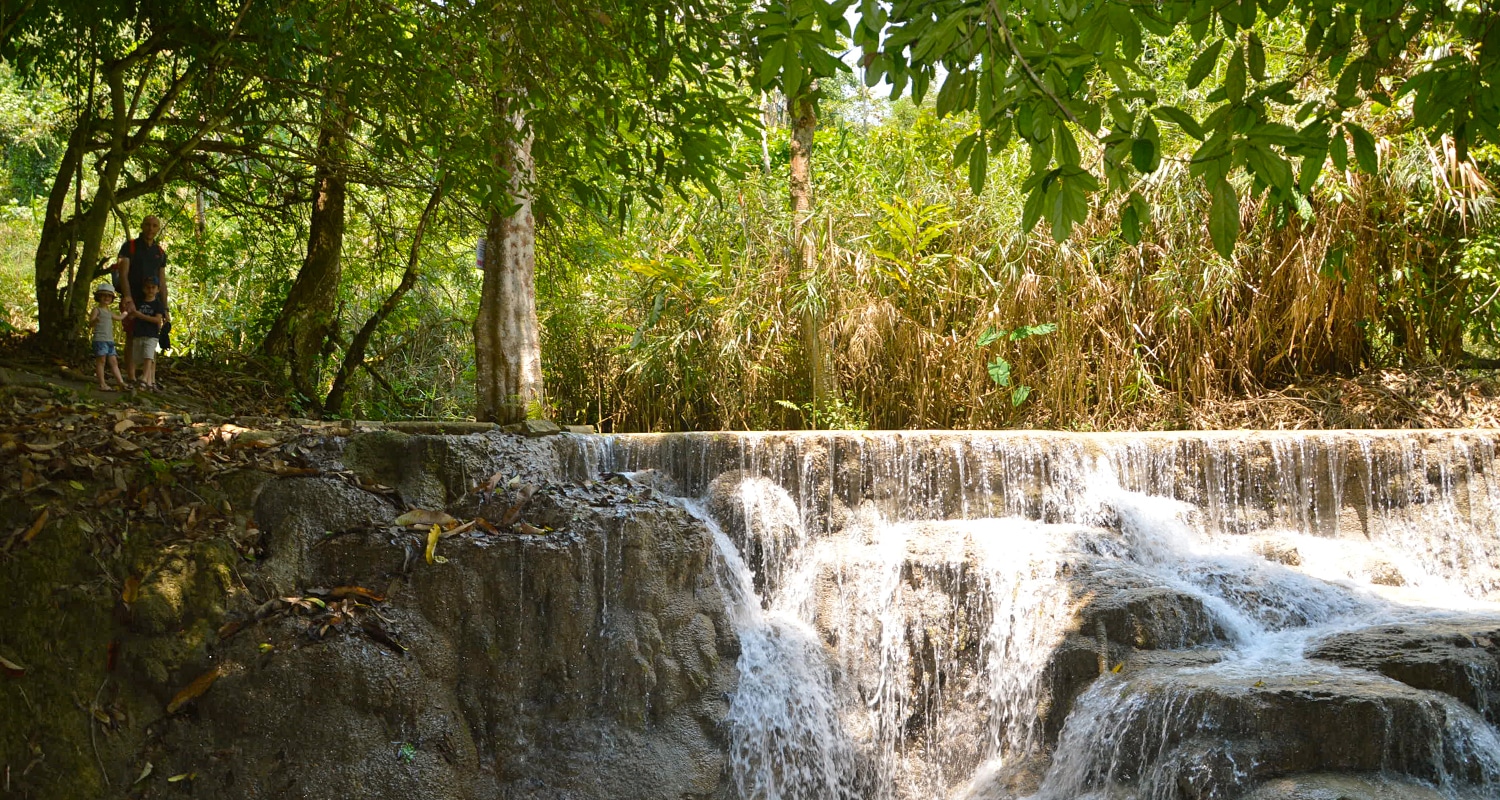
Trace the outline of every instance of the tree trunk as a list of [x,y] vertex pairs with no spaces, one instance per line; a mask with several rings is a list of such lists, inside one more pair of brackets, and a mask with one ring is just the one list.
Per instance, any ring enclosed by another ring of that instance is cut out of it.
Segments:
[[306,256],[284,304],[262,346],[264,353],[287,358],[294,384],[307,397],[316,401],[318,361],[336,330],[336,311],[341,272],[347,188],[347,141],[345,129],[349,121],[347,115],[331,116],[326,116],[319,133],[313,188],[313,198]]
[[808,385],[811,390],[814,413],[812,421],[814,427],[819,427],[818,416],[824,413],[831,392],[827,359],[822,343],[823,309],[825,300],[818,296],[822,290],[816,283],[816,248],[814,231],[809,219],[812,206],[812,157],[817,120],[810,86],[809,93],[788,101],[788,114],[791,121],[789,187],[798,284],[806,287],[801,323],[802,350]]
[[476,416],[477,420],[507,424],[525,420],[528,408],[541,405],[544,397],[540,355],[540,339],[535,300],[535,221],[532,211],[532,190],[536,168],[531,153],[532,135],[521,112],[500,117],[514,127],[501,145],[498,167],[509,176],[509,194],[513,209],[491,208],[487,230],[480,305],[474,326],[476,370]]
[[[55,177],[35,261],[36,273],[34,282],[38,304],[39,337],[43,347],[53,349],[64,348],[77,334],[91,296],[93,281],[102,275],[105,259],[100,258],[105,230],[127,156],[128,116],[126,110],[126,93],[121,69],[115,68],[106,73],[112,117],[108,131],[110,143],[98,166],[97,188],[90,204],[77,209],[73,218],[63,221],[62,215],[70,185],[83,167],[83,150],[87,144],[92,115],[87,112],[80,121]],[[59,285],[66,275],[67,283]]]

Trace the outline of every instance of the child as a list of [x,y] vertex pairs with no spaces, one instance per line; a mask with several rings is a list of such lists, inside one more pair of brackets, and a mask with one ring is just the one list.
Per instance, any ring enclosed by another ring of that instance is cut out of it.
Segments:
[[136,381],[135,367],[143,364],[142,385],[147,389],[156,390],[155,357],[160,350],[159,343],[160,329],[164,319],[164,307],[157,299],[159,288],[155,276],[146,276],[143,283],[144,298],[139,300],[130,315],[135,320],[133,328],[134,348],[134,361],[131,365],[131,381]]
[[89,321],[93,329],[93,350],[96,357],[96,373],[99,389],[106,392],[110,390],[105,377],[105,364],[107,360],[117,382],[123,390],[125,383],[118,365],[117,352],[114,334],[114,323],[126,317],[110,309],[116,297],[113,287],[106,282],[97,286],[94,296],[97,305],[90,314]]

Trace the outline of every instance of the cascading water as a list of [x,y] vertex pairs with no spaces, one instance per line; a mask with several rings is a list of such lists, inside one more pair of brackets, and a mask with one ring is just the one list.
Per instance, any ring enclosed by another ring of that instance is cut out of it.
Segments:
[[[1141,798],[1233,798],[1271,791],[1273,779],[1345,787],[1329,797],[1377,797],[1346,789],[1350,781],[1403,797],[1500,798],[1500,676],[1486,673],[1500,648],[1480,632],[1500,625],[1500,483],[1494,433],[1334,433],[1319,434],[1078,435],[977,433],[668,435],[615,437],[608,459],[616,469],[661,468],[701,500],[687,504],[713,528],[726,592],[742,640],[741,679],[727,720],[735,791],[742,798]],[[1475,654],[1455,675],[1356,664],[1323,644],[1383,626],[1413,636],[1436,625]]]

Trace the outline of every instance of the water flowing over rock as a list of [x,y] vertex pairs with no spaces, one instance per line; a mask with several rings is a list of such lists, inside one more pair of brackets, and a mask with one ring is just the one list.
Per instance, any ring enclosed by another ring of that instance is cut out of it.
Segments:
[[740,633],[773,618],[780,634],[740,653],[741,693],[748,675],[795,673],[809,692],[763,687],[734,701],[730,759],[738,797],[1069,799],[1500,797],[1500,741],[1495,726],[1500,700],[1500,480],[1493,432],[1371,432],[1094,435],[918,432],[914,433],[688,434],[615,437],[608,460],[617,469],[656,469],[701,501],[688,507],[717,527],[721,566],[741,587]]

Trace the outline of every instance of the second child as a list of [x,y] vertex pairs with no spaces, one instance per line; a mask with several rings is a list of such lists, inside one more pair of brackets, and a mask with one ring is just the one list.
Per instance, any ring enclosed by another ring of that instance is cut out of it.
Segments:
[[132,333],[134,350],[133,361],[130,365],[132,383],[136,380],[135,367],[142,366],[141,385],[148,389],[156,390],[156,357],[160,350],[159,342],[160,330],[164,320],[164,304],[158,301],[159,286],[154,276],[147,276],[143,282],[143,297],[136,304],[130,315],[135,320]]

